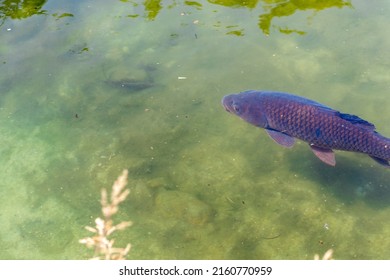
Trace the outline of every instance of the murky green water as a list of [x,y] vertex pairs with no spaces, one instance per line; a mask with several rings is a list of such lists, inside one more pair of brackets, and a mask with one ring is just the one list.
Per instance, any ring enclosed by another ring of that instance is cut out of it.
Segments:
[[131,193],[115,221],[132,220],[135,225],[113,236],[118,246],[132,243],[129,259],[313,259],[314,254],[333,248],[335,259],[390,259],[390,172],[364,155],[336,152],[337,164],[335,168],[324,165],[314,156],[305,143],[299,142],[291,151],[278,146],[262,131],[225,112],[219,102],[223,95],[248,89],[261,89],[285,91],[302,95],[343,111],[355,114],[374,123],[382,134],[390,136],[389,89],[390,5],[388,1],[289,1],[143,1],[21,1],[18,6],[9,1],[1,1],[0,18],[0,198],[0,259],[87,259],[93,254],[77,242],[88,234],[84,225],[91,225],[100,212],[99,197],[101,187],[110,187],[122,170],[128,168]]

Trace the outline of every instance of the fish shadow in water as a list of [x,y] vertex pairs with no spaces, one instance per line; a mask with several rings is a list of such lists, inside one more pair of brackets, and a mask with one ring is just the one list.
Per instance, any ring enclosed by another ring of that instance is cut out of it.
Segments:
[[298,159],[292,161],[291,168],[292,172],[301,173],[305,169],[310,171],[303,174],[305,177],[318,183],[325,188],[335,194],[335,196],[346,203],[352,203],[358,200],[362,200],[368,205],[373,208],[382,208],[390,206],[390,175],[389,170],[373,162],[371,166],[368,162],[363,162],[359,164],[347,157],[340,156],[339,152],[337,163],[335,167],[325,165],[320,161],[315,158],[309,159],[302,164],[295,164],[298,162],[302,162],[302,158]]
[[120,78],[124,74],[116,75],[112,75],[106,76],[106,72],[103,68],[105,78],[104,83],[110,87],[117,89],[121,89],[127,92],[138,92],[150,88],[157,86],[152,76],[152,74],[156,69],[149,66],[145,66],[141,68],[144,72],[144,75],[141,75],[137,78]]
[[147,80],[127,79],[121,79],[119,80],[105,80],[104,83],[114,88],[122,89],[129,92],[136,92],[144,90],[155,86],[155,82]]

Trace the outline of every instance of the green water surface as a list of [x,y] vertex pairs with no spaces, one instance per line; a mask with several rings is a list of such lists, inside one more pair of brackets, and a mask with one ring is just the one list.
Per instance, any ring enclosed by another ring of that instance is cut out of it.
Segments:
[[307,97],[347,113],[355,114],[374,123],[381,134],[389,137],[390,39],[390,2],[357,0],[305,1],[266,0],[250,1],[224,0],[211,1],[99,0],[18,1],[4,0],[0,4],[0,259],[88,259],[94,253],[77,242],[89,234],[83,226],[93,226],[95,217],[101,216],[99,200],[101,187],[109,188],[123,169],[128,169],[130,194],[114,221],[132,220],[133,226],[114,235],[117,247],[132,243],[128,259],[309,259],[332,248],[336,259],[390,259],[390,171],[364,155],[336,151],[337,167],[327,166],[316,158],[305,143],[299,141],[293,149],[286,149],[276,144],[262,131],[225,112],[219,101],[224,95],[249,89],[284,91]]

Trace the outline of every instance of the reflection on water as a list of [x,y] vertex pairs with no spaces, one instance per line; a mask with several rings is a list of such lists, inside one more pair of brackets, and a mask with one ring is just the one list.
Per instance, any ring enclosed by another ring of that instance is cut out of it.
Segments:
[[[332,0],[324,1],[320,0],[302,1],[293,0],[289,1],[281,0],[256,0],[252,1],[232,0],[208,0],[209,3],[234,8],[241,8],[256,9],[260,5],[263,11],[259,16],[259,21],[258,25],[260,29],[264,34],[269,35],[271,27],[272,21],[275,17],[288,17],[299,11],[312,10],[317,13],[322,10],[335,7],[339,8],[348,7],[352,7],[351,1],[337,0]],[[144,2],[146,17],[152,20],[157,16],[162,7],[160,3],[162,0],[149,0]],[[275,26],[280,32],[288,34],[294,32],[300,34],[305,34],[305,31],[296,30],[285,27],[281,27]],[[194,1],[184,1],[185,5],[195,6],[200,9],[203,5],[201,3]],[[228,34],[242,35],[244,33],[236,31]]]
[[[30,17],[34,15],[46,15],[48,14],[47,10],[43,9],[43,6],[46,4],[47,0],[2,0],[0,3],[0,26],[4,24],[4,23],[7,18],[14,19],[24,19]],[[63,13],[59,14],[57,13],[53,13],[52,16],[57,19],[65,17],[72,17],[73,15],[69,13]]]
[[[330,0],[326,1],[316,0],[305,1],[295,0],[290,1],[278,0],[264,0],[263,7],[266,12],[259,16],[259,28],[267,35],[270,33],[271,23],[274,17],[286,17],[290,16],[299,11],[312,10],[315,12],[318,12],[322,10],[335,7],[339,8],[348,7],[352,7],[350,1],[336,0]],[[280,32],[288,34],[289,33],[295,32],[299,34],[304,34],[306,32],[287,28],[289,27],[277,27]]]
[[45,14],[48,12],[42,9],[43,5],[48,1],[46,0],[2,0],[0,3],[0,18],[3,21],[8,17],[12,19],[22,19],[38,14]]
[[[339,8],[348,7],[352,7],[351,1],[337,0],[329,0],[325,1],[321,0],[302,1],[296,0],[287,1],[283,0],[254,0],[250,1],[234,0],[208,0],[209,3],[232,8],[262,9],[259,18],[258,26],[265,35],[269,35],[272,24],[274,18],[286,17],[290,16],[299,11],[312,10],[316,13],[322,10],[335,7]],[[15,19],[22,19],[37,14],[47,15],[47,10],[42,10],[42,6],[46,3],[46,0],[26,0],[24,1],[12,0],[10,1],[3,1],[0,7],[0,18],[3,22],[8,17]],[[141,3],[135,1],[125,0],[119,0],[122,2],[128,3],[134,7],[137,12],[126,15],[130,18],[135,18],[142,16],[150,20],[155,20],[163,8],[171,9],[179,4],[174,1],[162,4],[163,0],[146,0]],[[294,33],[304,35],[306,31],[292,29],[287,26],[283,27],[275,25],[274,28],[285,34]],[[194,1],[184,1],[184,5],[195,7],[200,10],[204,7],[200,2]],[[226,33],[241,36],[245,33],[237,26],[238,30],[230,31]],[[60,14],[54,13],[53,16],[58,18],[73,16],[71,13],[62,13]],[[140,6],[145,10],[142,13],[137,11],[141,9]],[[227,26],[228,29],[233,26]]]
[[145,8],[146,16],[149,20],[153,20],[155,19],[162,8],[162,6],[160,3],[163,1],[159,0],[147,0],[143,2],[144,8]]
[[[264,34],[269,35],[271,27],[272,21],[275,17],[288,17],[299,11],[312,10],[315,12],[335,7],[339,8],[348,7],[352,7],[351,1],[333,0],[324,1],[320,0],[302,1],[293,0],[289,1],[281,0],[254,0],[250,1],[234,0],[208,0],[208,2],[217,5],[234,8],[241,8],[256,9],[260,5],[263,11],[259,16],[259,21],[258,25],[260,29]],[[154,20],[162,8],[161,0],[148,0],[143,3],[145,9],[146,17],[151,20]],[[296,30],[288,27],[281,27],[275,26],[280,32],[288,34],[294,32],[302,35],[306,33],[305,31]],[[195,1],[185,1],[184,5],[195,6],[199,9],[202,9],[202,4]],[[240,36],[243,35],[243,31],[235,31],[227,33]]]

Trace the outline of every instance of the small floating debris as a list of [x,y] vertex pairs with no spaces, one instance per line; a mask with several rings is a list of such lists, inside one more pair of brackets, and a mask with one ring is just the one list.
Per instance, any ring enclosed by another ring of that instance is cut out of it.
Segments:
[[323,227],[325,230],[329,230],[329,224],[327,223],[326,222],[323,226]]
[[178,80],[185,80],[188,78],[184,76],[180,76],[179,75]]

